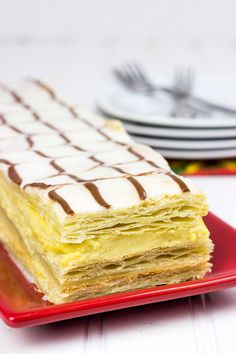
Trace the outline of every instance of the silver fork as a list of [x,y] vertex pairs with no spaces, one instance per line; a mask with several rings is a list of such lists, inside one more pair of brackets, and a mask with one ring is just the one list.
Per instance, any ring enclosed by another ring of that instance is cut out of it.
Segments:
[[166,87],[162,86],[158,86],[152,82],[145,70],[140,64],[134,62],[126,64],[123,68],[119,69],[114,69],[113,74],[117,81],[123,86],[131,91],[150,96],[153,96],[157,93],[161,91],[171,95],[174,101],[174,107],[171,113],[171,115],[175,117],[180,116],[189,116],[193,117],[197,115],[197,109],[190,108],[190,105],[185,104],[186,99],[190,94],[192,90],[193,82],[191,72],[187,70],[187,75],[183,69],[179,69],[175,71],[173,87],[171,88]]
[[177,68],[174,74],[173,89],[173,93],[175,100],[175,106],[171,114],[173,116],[192,117],[196,117],[198,114],[210,116],[212,111],[204,107],[200,107],[199,105],[194,104],[195,102],[191,100],[194,83],[194,71],[190,69]]
[[[176,77],[175,73],[174,85],[172,88],[168,87],[154,84],[149,77],[142,66],[139,64],[134,62],[125,65],[125,66],[119,69],[114,69],[113,74],[117,81],[117,82],[131,91],[147,95],[153,96],[159,91],[165,92],[175,97],[185,96],[189,101],[188,105],[195,107],[195,109],[201,110],[209,113],[215,111],[220,111],[230,115],[236,115],[236,109],[232,109],[228,107],[216,104],[195,96],[191,94],[192,86],[188,86],[190,81],[194,78],[193,71],[181,69]],[[178,77],[178,85],[176,85],[177,81]],[[187,86],[186,84],[187,80],[188,82]]]
[[176,94],[179,94],[180,97],[184,97],[184,98],[190,95],[193,89],[194,83],[194,73],[192,69],[185,70],[182,68],[177,68],[174,73],[174,77],[173,86],[174,89]]
[[117,82],[131,91],[135,91],[142,94],[149,95],[153,95],[159,91],[163,91],[167,90],[169,93],[169,89],[161,86],[158,86],[152,82],[142,65],[132,62],[133,63],[128,63],[119,69],[114,69],[112,72]]

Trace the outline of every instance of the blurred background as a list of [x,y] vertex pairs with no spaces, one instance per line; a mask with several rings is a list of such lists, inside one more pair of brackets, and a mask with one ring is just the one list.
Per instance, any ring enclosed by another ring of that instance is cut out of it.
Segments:
[[1,78],[5,80],[21,78],[27,76],[36,76],[40,77],[64,87],[65,91],[85,105],[91,105],[97,97],[97,90],[105,76],[110,69],[131,59],[141,60],[149,69],[159,73],[170,75],[175,65],[184,65],[193,67],[200,76],[206,74],[211,76],[236,77],[236,23],[235,18],[236,4],[234,0],[200,0],[196,1],[182,0],[121,0],[117,1],[101,0],[42,0],[38,1],[26,0],[0,0],[0,58]]

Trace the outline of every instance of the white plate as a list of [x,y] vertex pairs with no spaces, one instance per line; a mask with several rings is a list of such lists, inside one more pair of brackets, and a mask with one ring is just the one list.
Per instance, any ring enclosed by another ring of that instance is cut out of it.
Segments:
[[171,105],[174,103],[164,94],[159,94],[158,99],[148,97],[131,93],[126,90],[121,89],[115,86],[111,86],[109,90],[106,89],[104,94],[100,99],[98,103],[100,109],[105,113],[114,117],[120,118],[122,120],[126,120],[139,123],[174,127],[205,128],[236,128],[236,117],[219,116],[215,117],[180,118],[170,117]]
[[208,151],[210,150],[200,151],[180,151],[176,150],[160,149],[155,149],[158,151],[166,158],[172,159],[199,160],[221,159],[228,158],[232,158],[236,156],[236,149],[224,150],[216,150]]
[[220,140],[184,140],[168,139],[154,138],[139,136],[133,136],[134,140],[135,140],[140,143],[143,144],[149,145],[153,147],[174,149],[199,150],[209,149],[210,150],[231,148],[231,149],[235,148],[236,150],[236,139]]
[[131,123],[124,122],[125,127],[128,132],[132,134],[137,134],[149,136],[181,138],[195,139],[212,138],[236,138],[236,128],[220,129],[200,129],[194,128],[196,129],[181,128],[151,127],[147,125],[139,125]]

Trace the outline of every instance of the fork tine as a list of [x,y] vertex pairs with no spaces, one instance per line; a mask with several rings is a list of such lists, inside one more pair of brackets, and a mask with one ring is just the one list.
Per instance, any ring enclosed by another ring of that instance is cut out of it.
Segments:
[[130,85],[128,81],[126,76],[120,71],[115,69],[114,71],[113,69],[113,74],[116,80],[119,84],[123,85],[128,88],[130,87]]
[[122,69],[120,70],[116,69],[112,71],[115,77],[120,84],[125,86],[126,88],[131,89],[131,88],[136,89],[135,82],[127,70]]
[[180,69],[178,66],[176,69],[175,67],[174,74],[174,86],[177,87],[181,86],[181,79],[182,75],[181,74]]
[[179,81],[180,83],[180,87],[182,87],[182,88],[185,92],[187,88],[186,85],[186,78],[185,71],[183,67],[180,68],[180,74],[179,72],[180,77]]
[[127,83],[131,84],[133,81],[133,80],[129,73],[126,69],[120,69],[122,70],[117,70],[117,72],[118,74],[121,79],[122,80],[123,80]]
[[190,68],[189,68],[184,71],[183,70],[183,75],[184,83],[186,91],[191,92],[191,91],[193,87],[193,70]]
[[192,91],[194,82],[194,73],[193,69],[189,68],[185,69],[182,67],[175,69],[174,76],[174,83],[175,87],[179,89],[184,92],[189,93]]
[[129,73],[136,82],[140,84],[144,84],[142,82],[142,80],[140,80],[140,77],[137,71],[134,63],[128,63],[127,66],[127,71],[129,71]]
[[189,68],[189,76],[190,88],[191,92],[194,86],[195,77],[195,73],[193,68]]
[[126,75],[126,77],[131,81],[129,82],[135,83],[136,80],[135,79],[134,75],[132,71],[128,65],[128,63],[125,68],[123,70],[124,75]]
[[135,90],[146,94],[150,94],[151,92],[155,92],[155,87],[151,82],[145,72],[140,65],[134,62],[129,62],[122,67],[118,69],[114,69],[113,71],[113,75],[117,81],[121,84],[122,84],[127,88],[131,90]]
[[186,92],[188,89],[188,75],[185,69],[182,66],[181,71],[181,82],[180,80],[182,87],[182,89]]
[[125,73],[126,77],[129,79],[130,83],[133,87],[134,88],[140,91],[146,91],[149,89],[148,84],[139,74],[139,73],[136,69],[136,65],[133,63],[127,63],[125,67],[125,69],[123,69],[123,73]]
[[135,73],[137,78],[143,82],[144,82],[149,85],[150,85],[150,81],[146,72],[144,68],[140,63],[134,62],[133,63],[133,70]]
[[116,70],[119,71],[121,77],[127,82],[131,84],[134,84],[134,79],[132,73],[130,71],[129,67],[126,65],[124,65],[120,70]]
[[126,81],[124,77],[123,76],[122,72],[118,71],[120,70],[114,69],[112,72],[112,73],[116,80],[122,83],[126,83]]
[[136,75],[136,76],[142,85],[147,87],[147,90],[151,90],[153,89],[153,85],[150,80],[144,68],[140,63],[134,62],[133,63],[133,70],[135,71]]

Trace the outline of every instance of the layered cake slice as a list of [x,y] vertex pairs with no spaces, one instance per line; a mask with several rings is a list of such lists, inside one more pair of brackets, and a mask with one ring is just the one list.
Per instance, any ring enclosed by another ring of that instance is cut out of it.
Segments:
[[212,245],[208,231],[201,218],[208,213],[204,194],[192,182],[174,174],[160,154],[146,146],[135,143],[125,132],[121,124],[116,121],[109,121],[82,111],[63,99],[48,86],[38,80],[30,80],[9,86],[0,85],[0,238],[8,251],[33,277],[38,288],[50,302],[59,303],[152,286],[175,283],[202,277],[211,269],[210,256]]

